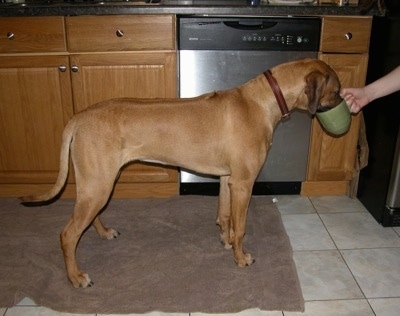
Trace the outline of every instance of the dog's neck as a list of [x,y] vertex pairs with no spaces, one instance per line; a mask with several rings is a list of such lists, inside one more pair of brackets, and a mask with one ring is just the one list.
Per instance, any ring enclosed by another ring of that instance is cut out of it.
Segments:
[[267,80],[274,94],[279,107],[282,114],[282,118],[280,119],[286,119],[290,117],[290,112],[287,106],[285,99],[279,86],[279,85],[276,80],[273,76],[270,70],[268,70],[263,73]]

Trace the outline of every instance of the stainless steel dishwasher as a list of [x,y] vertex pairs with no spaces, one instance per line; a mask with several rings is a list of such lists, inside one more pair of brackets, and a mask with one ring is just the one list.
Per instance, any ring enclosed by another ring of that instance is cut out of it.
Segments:
[[[297,17],[235,17],[183,16],[178,19],[179,31],[179,94],[181,98],[193,97],[211,91],[228,89],[242,84],[278,64],[296,59],[307,57],[316,58],[319,46],[321,22],[319,18]],[[289,119],[280,123],[274,133],[273,144],[266,161],[257,179],[252,194],[295,194],[300,192],[301,182],[305,180],[307,164],[311,123],[311,117],[307,112],[295,111]],[[199,175],[186,170],[181,170],[180,177],[180,194],[208,194],[213,195],[218,193],[218,179],[205,175]]]

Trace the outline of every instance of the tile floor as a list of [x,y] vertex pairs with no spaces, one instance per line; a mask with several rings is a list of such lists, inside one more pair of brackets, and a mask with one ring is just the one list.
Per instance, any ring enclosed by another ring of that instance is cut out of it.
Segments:
[[[280,311],[272,312],[261,311],[256,309],[244,311],[233,315],[242,316],[294,316],[298,315],[333,316],[345,315],[358,316],[375,315],[379,316],[400,315],[400,228],[384,228],[375,221],[358,200],[342,196],[331,197],[275,196],[278,200],[277,204],[281,214],[294,251],[294,259],[296,263],[305,301],[305,313],[284,312]],[[46,308],[37,306],[30,299],[26,298],[13,308],[0,309],[0,315],[11,316],[65,316],[74,314],[58,313]],[[211,314],[169,314],[154,312],[144,315],[153,316],[206,316]]]

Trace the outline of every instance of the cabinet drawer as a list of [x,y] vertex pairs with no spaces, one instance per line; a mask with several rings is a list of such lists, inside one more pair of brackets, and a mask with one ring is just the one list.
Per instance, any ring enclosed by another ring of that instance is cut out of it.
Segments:
[[0,53],[16,53],[39,52],[55,52],[66,51],[66,45],[64,27],[64,17],[7,17],[0,19]]
[[175,25],[173,15],[122,15],[118,16],[101,16],[67,17],[66,21],[68,45],[69,51],[73,52],[82,51],[121,51],[144,50],[172,50],[175,46],[174,36],[175,32]]
[[337,52],[360,53],[368,52],[372,21],[372,17],[324,17],[322,26],[321,43],[320,51],[325,52]]

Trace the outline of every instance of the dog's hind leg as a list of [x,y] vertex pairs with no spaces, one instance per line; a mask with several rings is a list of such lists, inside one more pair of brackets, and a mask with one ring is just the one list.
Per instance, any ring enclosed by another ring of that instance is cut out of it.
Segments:
[[234,254],[234,258],[237,264],[241,267],[251,265],[254,261],[250,253],[245,253],[243,249],[243,240],[245,233],[247,213],[252,191],[253,181],[248,181],[235,180],[231,178],[229,186],[231,194],[231,227],[230,242],[232,245]]
[[229,176],[220,176],[220,187],[219,198],[218,211],[216,223],[220,228],[220,239],[225,249],[229,249],[233,246],[229,243],[231,226],[230,224],[231,212],[231,200],[229,187],[228,183],[229,179]]
[[96,179],[96,181],[92,180],[90,181],[81,181],[76,183],[79,184],[76,204],[72,216],[62,232],[60,236],[68,278],[74,287],[89,287],[93,284],[88,275],[82,272],[78,267],[76,259],[76,249],[78,242],[86,228],[90,225],[107,202],[113,186],[113,181],[108,181],[111,183],[106,183],[105,179]]
[[101,238],[110,240],[119,237],[117,236],[121,234],[119,232],[112,228],[108,228],[104,226],[100,219],[100,215],[97,215],[93,222],[93,226],[94,226],[97,232]]

